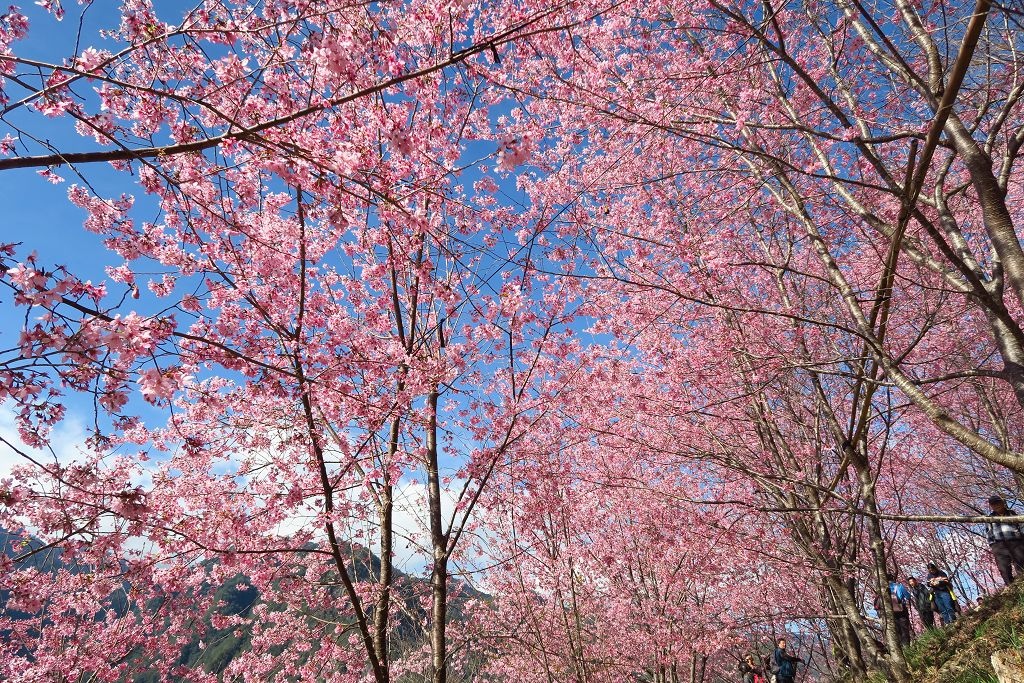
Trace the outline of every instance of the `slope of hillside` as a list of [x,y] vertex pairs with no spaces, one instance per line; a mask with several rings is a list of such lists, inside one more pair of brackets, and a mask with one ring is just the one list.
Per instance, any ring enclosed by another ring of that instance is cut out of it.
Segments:
[[1024,581],[1018,580],[1010,587],[985,601],[976,609],[965,614],[953,625],[924,634],[906,651],[916,683],[995,683],[997,679],[991,663],[992,653],[1001,650],[1024,651]]
[[[177,663],[188,668],[201,668],[210,673],[221,674],[234,658],[251,647],[251,630],[246,627],[214,628],[213,622],[216,615],[238,615],[248,618],[257,605],[264,604],[263,596],[251,586],[245,574],[238,574],[221,584],[205,584],[202,593],[214,592],[212,606],[199,616],[205,627],[204,635],[183,644]],[[421,645],[427,616],[419,597],[427,590],[428,578],[404,573],[395,569],[393,583],[396,624],[390,638],[396,654]],[[352,562],[352,575],[359,581],[372,581],[380,569],[380,558],[364,547],[352,546],[347,549]],[[65,569],[74,573],[81,569],[75,565],[65,562],[59,548],[47,548],[23,560],[20,566],[50,572]],[[458,621],[464,619],[463,608],[468,600],[488,597],[465,582],[453,579],[449,591],[451,620]],[[34,537],[24,539],[0,527],[0,553],[12,559],[44,545]],[[139,671],[131,679],[132,683],[157,683],[161,678],[154,672],[146,672],[148,655],[140,652],[133,658]],[[110,607],[120,613],[139,607],[129,605],[117,594],[110,597]],[[315,617],[329,621],[341,621],[340,612],[319,610],[308,613],[311,619]],[[8,593],[0,590],[0,615],[7,609]],[[197,566],[208,572],[217,561],[209,559]],[[336,575],[328,574],[322,579],[329,583],[337,583]],[[8,615],[19,620],[28,616],[12,610]],[[339,602],[343,604],[346,600],[337,589]],[[313,643],[308,653],[315,652],[319,644]],[[281,609],[271,603],[270,611]]]

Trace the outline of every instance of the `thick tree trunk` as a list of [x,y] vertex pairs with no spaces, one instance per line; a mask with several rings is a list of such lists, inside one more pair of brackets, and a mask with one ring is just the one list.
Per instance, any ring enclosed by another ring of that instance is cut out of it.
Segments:
[[[825,620],[832,640],[833,654],[840,665],[851,673],[854,680],[861,680],[867,677],[868,666],[864,659],[857,634],[847,618],[833,618]],[[835,593],[827,580],[824,586],[825,597],[823,602],[830,613],[835,614],[843,611]],[[842,582],[841,576],[835,575],[834,581]]]
[[874,633],[867,624],[862,613],[862,607],[853,586],[842,580],[838,573],[827,577],[828,584],[833,594],[838,612],[845,615],[845,621],[851,641],[854,645],[851,649],[858,651],[857,660],[861,662],[863,670],[859,679],[855,676],[854,680],[866,680],[872,677],[886,676],[885,680],[890,680],[884,666],[885,653],[881,650]]
[[1003,363],[1003,371],[1013,390],[1019,404],[1024,407],[1024,351],[1017,337],[1008,329],[1006,324],[993,314],[986,311],[989,324],[998,347]]
[[380,494],[380,522],[381,526],[379,547],[381,567],[378,582],[380,590],[374,609],[374,646],[384,674],[390,681],[388,631],[390,607],[390,593],[393,577],[393,486],[387,485]]
[[1006,282],[1018,302],[1024,305],[1024,251],[1015,231],[1011,215],[1006,204],[1005,196],[992,167],[992,159],[984,152],[958,117],[950,115],[946,127],[946,131],[967,168],[982,210],[982,217],[985,228],[1004,273]]

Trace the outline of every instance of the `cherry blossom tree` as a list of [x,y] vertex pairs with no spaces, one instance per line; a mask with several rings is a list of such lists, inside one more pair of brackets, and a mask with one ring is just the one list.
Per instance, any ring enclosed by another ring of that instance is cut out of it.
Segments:
[[[878,5],[842,2],[808,6],[713,2],[698,8],[657,8],[646,20],[606,24],[586,36],[587,58],[580,49],[561,71],[538,59],[510,88],[529,90],[541,100],[536,114],[574,126],[580,139],[607,139],[575,165],[569,196],[590,196],[612,215],[579,221],[608,251],[621,247],[624,234],[650,240],[637,255],[660,252],[660,239],[680,226],[663,215],[668,207],[634,203],[626,210],[619,190],[639,186],[636,195],[659,195],[651,184],[682,185],[689,229],[714,239],[735,238],[754,244],[783,228],[777,239],[813,254],[828,284],[842,300],[841,318],[861,340],[860,357],[867,373],[858,401],[870,404],[870,387],[884,377],[948,435],[992,461],[1020,472],[1022,459],[995,424],[974,428],[943,402],[944,387],[966,378],[993,378],[1016,395],[1014,318],[1019,299],[1013,284],[1020,246],[1013,227],[1014,165],[1021,146],[1018,15],[983,3],[953,7],[946,3]],[[900,346],[888,343],[887,334],[900,325],[899,306],[938,288],[955,307],[968,306],[974,318],[961,339],[971,344],[979,324],[990,343],[982,355],[962,365],[925,373]],[[729,262],[729,267],[775,267],[782,278],[801,278],[785,256],[781,263]],[[714,267],[715,245],[698,245],[694,237],[688,246]],[[640,166],[624,161],[635,154],[644,158]],[[569,117],[579,107],[593,115]]]
[[[120,264],[110,265],[108,284],[93,285],[5,246],[5,284],[28,321],[16,348],[4,361],[4,396],[18,405],[24,463],[4,485],[3,527],[25,530],[45,542],[5,560],[4,583],[15,596],[3,621],[16,635],[5,649],[5,668],[32,677],[75,674],[117,679],[150,669],[165,677],[203,677],[179,662],[180,646],[205,628],[200,617],[217,606],[209,586],[241,573],[262,599],[249,625],[242,615],[217,615],[215,629],[252,628],[250,649],[222,674],[251,681],[279,676],[386,681],[414,675],[443,683],[452,664],[448,612],[464,542],[472,534],[474,509],[495,468],[545,401],[544,369],[565,342],[573,294],[500,253],[515,215],[492,200],[499,187],[482,166],[493,156],[503,178],[530,159],[530,140],[500,134],[477,99],[506,45],[587,18],[558,8],[505,7],[495,13],[424,3],[393,8],[269,2],[258,9],[205,2],[170,26],[146,2],[127,2],[112,38],[120,52],[87,48],[66,61],[46,64],[16,56],[10,44],[26,36],[26,19],[13,9],[4,17],[7,117],[24,108],[63,120],[110,150],[32,152],[43,143],[18,123],[2,169],[36,167],[59,183],[56,167],[67,166],[82,179],[68,193]],[[63,415],[68,391],[91,393],[97,414],[94,438],[73,462],[48,463],[34,456]],[[422,492],[428,585],[403,585],[394,567],[396,545],[424,542],[395,524],[397,498]],[[133,175],[158,219],[140,223],[133,196],[107,197],[91,190],[85,165],[98,161]],[[425,633],[425,651],[397,641],[398,607]],[[63,569],[50,573],[24,564],[50,546],[62,549]],[[100,614],[119,638],[81,637]],[[165,424],[141,416],[133,395],[165,411]],[[121,590],[129,599],[120,610],[106,604]],[[540,311],[528,305],[534,296],[550,304]]]
[[[40,29],[14,7],[0,18],[0,170],[33,169],[67,193],[109,255],[104,282],[90,282],[25,245],[2,244],[2,287],[23,325],[0,358],[0,396],[17,415],[20,465],[0,484],[0,526],[16,536],[1,560],[3,666],[25,680],[48,678],[236,680],[443,681],[472,675],[531,681],[708,681],[731,672],[741,651],[792,633],[815,675],[910,680],[888,600],[873,601],[926,556],[948,562],[975,591],[989,587],[977,544],[956,524],[979,512],[980,491],[1020,489],[1022,465],[1024,255],[1017,232],[1022,143],[1019,12],[981,0],[975,7],[943,1],[491,3],[203,2],[172,17],[145,0],[125,0],[109,29],[43,61],[24,49]],[[71,410],[92,410],[91,432],[77,455],[56,454],[50,438]],[[181,648],[229,637],[247,641],[231,662],[183,658]],[[125,192],[108,193],[92,182],[99,163],[125,181]],[[399,556],[406,547],[422,561],[423,580],[404,572]],[[488,598],[464,604],[478,573]],[[226,589],[251,598],[243,610],[229,607]]]
[[[650,362],[638,393],[628,384],[604,394],[640,396],[594,430],[618,429],[657,406],[662,435],[636,439],[637,448],[683,452],[685,467],[732,472],[714,478],[753,484],[743,504],[770,514],[763,525],[784,524],[802,560],[829,579],[817,593],[844,664],[864,676],[877,667],[893,681],[907,677],[890,614],[884,614],[885,641],[878,647],[870,594],[883,595],[893,574],[910,559],[902,549],[913,516],[938,521],[943,504],[973,514],[985,490],[1013,483],[1004,472],[984,470],[972,455],[1019,473],[1019,400],[1012,375],[1016,302],[1007,272],[1019,246],[1013,226],[1014,161],[1019,150],[1018,15],[983,3],[970,6],[843,3],[794,5],[713,2],[704,7],[658,7],[634,21],[607,22],[577,35],[574,52],[557,61],[526,54],[508,89],[535,97],[530,110],[582,147],[560,173],[535,185],[535,196],[571,207],[559,218],[552,254],[569,250],[604,323],[599,330],[627,342]],[[908,494],[903,489],[915,474],[969,474],[980,489],[923,486]]]

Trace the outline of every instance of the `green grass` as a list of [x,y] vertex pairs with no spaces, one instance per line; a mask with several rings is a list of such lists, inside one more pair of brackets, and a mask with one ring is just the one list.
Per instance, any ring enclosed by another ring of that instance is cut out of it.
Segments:
[[1024,650],[1024,581],[1018,581],[1014,585],[986,601],[978,608],[962,615],[953,625],[923,633],[905,652],[915,683],[997,683],[990,661],[993,652],[1003,649]]

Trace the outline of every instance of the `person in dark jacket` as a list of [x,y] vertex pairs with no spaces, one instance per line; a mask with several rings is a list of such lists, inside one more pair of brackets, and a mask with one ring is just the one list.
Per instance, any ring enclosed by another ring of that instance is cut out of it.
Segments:
[[[1005,584],[1009,585],[1013,580],[1013,569],[1016,565],[1018,576],[1024,573],[1024,519],[1022,523],[1000,522],[991,522],[986,525],[986,534],[989,545],[1001,576]],[[990,516],[1018,516],[1016,512],[1009,508],[1002,496],[994,495],[988,499],[991,511]]]
[[942,625],[951,624],[956,618],[956,608],[955,599],[952,592],[952,586],[947,573],[939,569],[935,563],[928,563],[928,576],[927,583],[932,592],[933,602],[941,617]]
[[787,652],[785,639],[780,638],[777,642],[777,646],[774,652],[774,659],[777,683],[794,683],[796,674],[796,664],[802,662],[802,659]]
[[932,629],[935,625],[934,612],[931,592],[928,587],[922,584],[914,577],[909,577],[908,582],[911,594],[911,600],[916,610],[923,625],[927,629]]

